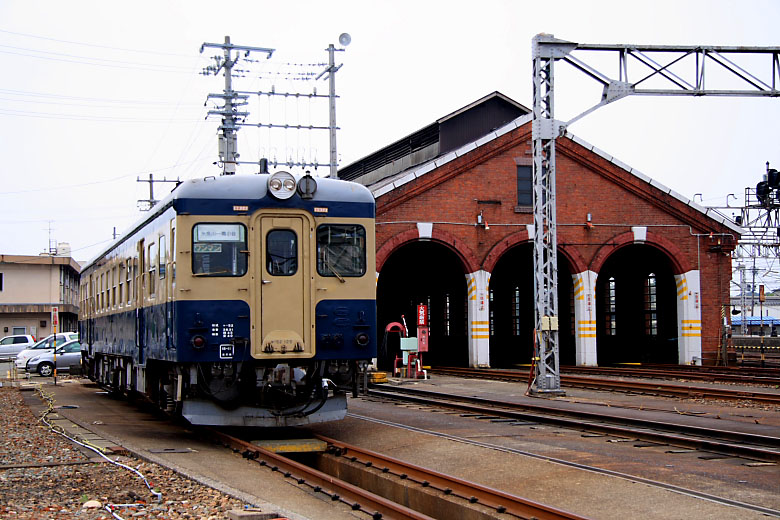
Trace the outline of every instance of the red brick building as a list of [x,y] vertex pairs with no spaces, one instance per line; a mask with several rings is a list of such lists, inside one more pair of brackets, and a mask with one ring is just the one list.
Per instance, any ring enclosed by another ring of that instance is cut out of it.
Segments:
[[[532,354],[533,324],[531,117],[527,108],[496,92],[342,169],[338,176],[366,184],[377,200],[377,301],[380,333],[389,322],[400,321],[402,315],[413,317],[417,303],[429,304],[431,349],[425,363],[501,367],[529,363]],[[730,257],[741,229],[722,215],[702,207],[570,134],[556,141],[560,355],[562,364],[601,365],[625,362],[706,363],[716,360],[722,327],[721,308],[729,303]],[[380,363],[387,366],[396,353],[391,341]]]

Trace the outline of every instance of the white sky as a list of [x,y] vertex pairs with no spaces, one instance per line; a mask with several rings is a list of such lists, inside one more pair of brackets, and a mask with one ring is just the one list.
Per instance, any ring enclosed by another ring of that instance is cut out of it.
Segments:
[[[114,226],[120,233],[140,217],[136,201],[148,197],[148,183],[138,183],[136,178],[189,178],[215,174],[217,118],[206,119],[206,94],[222,92],[223,77],[198,75],[216,50],[199,51],[202,42],[221,43],[228,34],[234,44],[278,49],[264,71],[280,71],[286,61],[313,63],[327,61],[326,47],[343,32],[351,33],[353,43],[336,57],[344,65],[337,75],[340,166],[350,163],[495,90],[531,107],[531,38],[542,31],[562,39],[584,43],[688,44],[779,46],[780,1],[559,1],[537,2],[492,0],[408,1],[238,1],[228,2],[139,0],[132,2],[3,0],[0,4],[0,97],[0,254],[37,254],[47,249],[50,239],[70,243],[76,260],[88,260],[111,239]],[[741,205],[745,187],[760,181],[767,161],[780,168],[780,98],[633,98],[602,108],[570,127],[571,132],[687,197],[701,192],[703,205],[724,205],[729,192],[737,196]],[[556,67],[556,118],[565,120],[598,101],[600,89],[564,65]],[[318,138],[274,134],[270,144],[268,131],[245,128],[238,133],[242,161],[299,147],[311,158]],[[312,113],[312,124],[327,124],[326,105],[305,102],[271,109],[252,98],[248,108],[255,123],[270,115],[305,119]],[[234,89],[257,90],[267,84],[253,77],[234,79]],[[313,82],[279,83],[277,91],[291,85],[309,90]],[[155,195],[160,199],[173,185],[156,184]],[[316,152],[320,163],[329,160],[326,147]],[[318,81],[317,93],[327,93],[327,82]],[[765,283],[776,284],[776,274],[768,273]],[[257,168],[248,165],[239,171],[252,174]],[[249,56],[265,62],[261,53]]]

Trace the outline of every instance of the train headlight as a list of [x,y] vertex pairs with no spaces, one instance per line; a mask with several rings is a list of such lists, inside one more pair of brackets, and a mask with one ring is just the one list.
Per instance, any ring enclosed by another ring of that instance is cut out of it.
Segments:
[[278,199],[284,200],[292,197],[296,190],[296,181],[292,174],[284,171],[280,171],[271,175],[268,180],[268,190],[271,195]]

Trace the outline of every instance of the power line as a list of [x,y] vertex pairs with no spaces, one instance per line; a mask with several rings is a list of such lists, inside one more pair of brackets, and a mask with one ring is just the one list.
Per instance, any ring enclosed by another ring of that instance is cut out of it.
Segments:
[[166,56],[187,57],[191,59],[192,55],[179,54],[157,51],[144,50],[114,47],[75,41],[58,39],[36,35],[5,30],[0,29],[0,33],[11,34],[31,38],[43,40],[82,46],[127,52],[148,54]]
[[186,119],[174,120],[171,118],[153,119],[149,119],[122,117],[92,116],[71,114],[63,114],[17,110],[0,108],[0,114],[9,116],[39,118],[80,121],[105,122],[138,123],[168,123],[172,122],[185,123],[198,123],[203,121],[199,119]]
[[[66,185],[62,185],[43,188],[36,188],[25,190],[0,192],[0,195],[10,195],[26,193],[67,190],[70,189],[95,185],[112,183],[121,180],[134,176],[138,177],[141,174],[136,172],[119,176],[104,180],[85,183]],[[154,170],[152,171],[155,173],[173,169],[181,166],[204,161],[204,159],[200,159],[184,163],[178,163],[174,165]]]
[[[9,95],[16,95],[30,97],[40,97],[58,99],[62,99],[78,101],[93,101],[105,103],[145,105],[164,105],[170,102],[166,101],[136,100],[120,99],[100,98],[77,96],[72,96],[60,94],[22,90],[6,89],[0,88],[0,92]],[[200,107],[199,103],[197,106]]]
[[[31,103],[64,106],[100,108],[125,109],[132,109],[136,110],[140,107],[143,108],[143,102],[137,102],[131,106],[117,106],[120,102],[114,105],[103,105],[80,103],[70,103],[59,101],[47,101],[32,99],[13,99],[0,97],[0,101],[9,101],[15,103]],[[176,106],[163,102],[151,102],[149,105],[149,109],[160,110],[160,107],[153,107],[153,105],[167,105],[170,110],[178,110],[182,105],[176,105]],[[193,104],[184,105],[184,107],[192,107],[200,111],[202,107],[201,105],[192,103]],[[125,103],[129,105],[131,103]]]
[[[143,70],[155,72],[177,73],[184,74],[193,74],[196,68],[190,68],[178,67],[174,68],[147,64],[136,64],[144,66],[132,66],[118,65],[106,63],[92,63],[87,61],[83,61],[43,56],[0,50],[0,53],[5,54],[21,56],[29,58],[35,58],[50,61],[54,61],[110,68],[115,68],[129,70]],[[95,58],[85,58],[83,59],[88,59],[106,61],[112,61]],[[45,51],[33,51],[36,52],[47,52]],[[115,62],[119,64],[124,62]]]

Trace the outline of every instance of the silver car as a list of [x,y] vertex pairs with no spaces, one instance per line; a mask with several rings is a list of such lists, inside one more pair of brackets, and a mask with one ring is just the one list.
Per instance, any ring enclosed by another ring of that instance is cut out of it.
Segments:
[[30,359],[26,365],[27,372],[37,372],[42,376],[47,377],[53,375],[56,355],[56,363],[57,371],[68,371],[72,365],[80,365],[81,361],[81,343],[77,340],[73,340],[65,343],[52,352],[45,352]]
[[[27,361],[32,358],[45,352],[52,352],[54,349],[54,335],[52,334],[17,354],[15,364],[18,370],[24,370],[26,366]],[[78,333],[72,332],[58,333],[56,337],[56,344],[58,347],[65,344],[68,341],[78,339]]]

